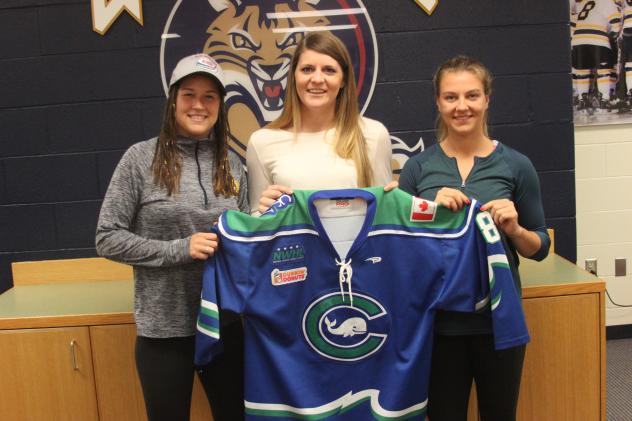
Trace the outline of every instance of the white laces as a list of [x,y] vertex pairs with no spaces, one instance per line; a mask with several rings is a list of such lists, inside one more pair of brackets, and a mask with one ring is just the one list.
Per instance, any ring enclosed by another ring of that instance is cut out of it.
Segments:
[[340,260],[336,259],[336,265],[340,266],[339,273],[339,284],[343,302],[345,297],[344,286],[345,282],[348,286],[348,291],[350,299],[350,303],[353,308],[353,299],[351,281],[353,274],[353,270],[351,266],[352,259],[347,260],[349,261]]

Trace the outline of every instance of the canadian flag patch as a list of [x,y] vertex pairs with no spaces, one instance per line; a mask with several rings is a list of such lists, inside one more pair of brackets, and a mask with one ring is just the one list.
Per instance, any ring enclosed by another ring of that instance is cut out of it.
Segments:
[[428,200],[416,197],[413,197],[412,205],[411,209],[410,220],[414,222],[427,222],[434,221],[436,210],[436,203]]

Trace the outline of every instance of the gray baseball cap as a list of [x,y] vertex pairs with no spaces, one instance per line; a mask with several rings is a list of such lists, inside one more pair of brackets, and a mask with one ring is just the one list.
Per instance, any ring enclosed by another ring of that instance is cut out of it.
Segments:
[[217,62],[212,58],[209,55],[200,53],[182,58],[177,64],[172,73],[169,85],[170,88],[176,83],[186,77],[195,74],[201,74],[209,76],[213,78],[224,95],[226,93],[225,86],[225,79],[223,71]]

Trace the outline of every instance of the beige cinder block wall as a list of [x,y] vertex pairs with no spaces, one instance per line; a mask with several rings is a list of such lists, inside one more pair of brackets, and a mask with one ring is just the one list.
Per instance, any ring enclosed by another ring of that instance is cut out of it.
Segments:
[[[575,128],[576,203],[577,221],[577,264],[583,267],[586,258],[598,258],[598,275],[607,282],[607,289],[614,301],[620,304],[632,305],[632,123],[600,126],[583,126]],[[632,324],[632,308],[620,308],[613,305],[606,296],[606,325]],[[627,275],[623,277],[615,277],[615,258],[627,258]]]

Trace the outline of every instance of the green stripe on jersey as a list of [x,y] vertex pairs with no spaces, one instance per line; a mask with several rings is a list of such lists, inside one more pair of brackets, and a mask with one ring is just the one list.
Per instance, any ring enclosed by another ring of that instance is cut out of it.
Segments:
[[449,209],[442,206],[437,206],[434,221],[411,221],[411,213],[413,201],[413,196],[399,189],[396,189],[390,192],[385,192],[382,187],[366,189],[377,197],[379,202],[379,209],[373,222],[373,225],[401,225],[405,227],[433,229],[457,229],[462,227],[469,211],[469,207],[465,207],[458,212],[454,212]]
[[287,226],[304,225],[314,227],[314,223],[307,208],[307,197],[314,191],[302,190],[297,190],[294,194],[294,203],[279,210],[274,214],[255,217],[233,210],[227,212],[226,216],[230,229],[238,231],[252,233],[284,230],[282,229]]
[[[411,221],[411,213],[413,201],[413,197],[400,189],[396,189],[389,192],[384,192],[383,187],[370,187],[362,190],[368,191],[376,197],[378,204],[378,209],[372,224],[374,226],[386,225],[428,229],[458,229],[462,227],[468,214],[469,206],[458,212],[454,212],[441,206],[437,206],[434,221]],[[255,234],[259,232],[264,232],[284,230],[284,227],[301,225],[314,228],[315,224],[308,210],[309,196],[318,190],[295,190],[293,204],[280,209],[274,214],[255,217],[233,210],[227,211],[226,216],[230,230]]]

